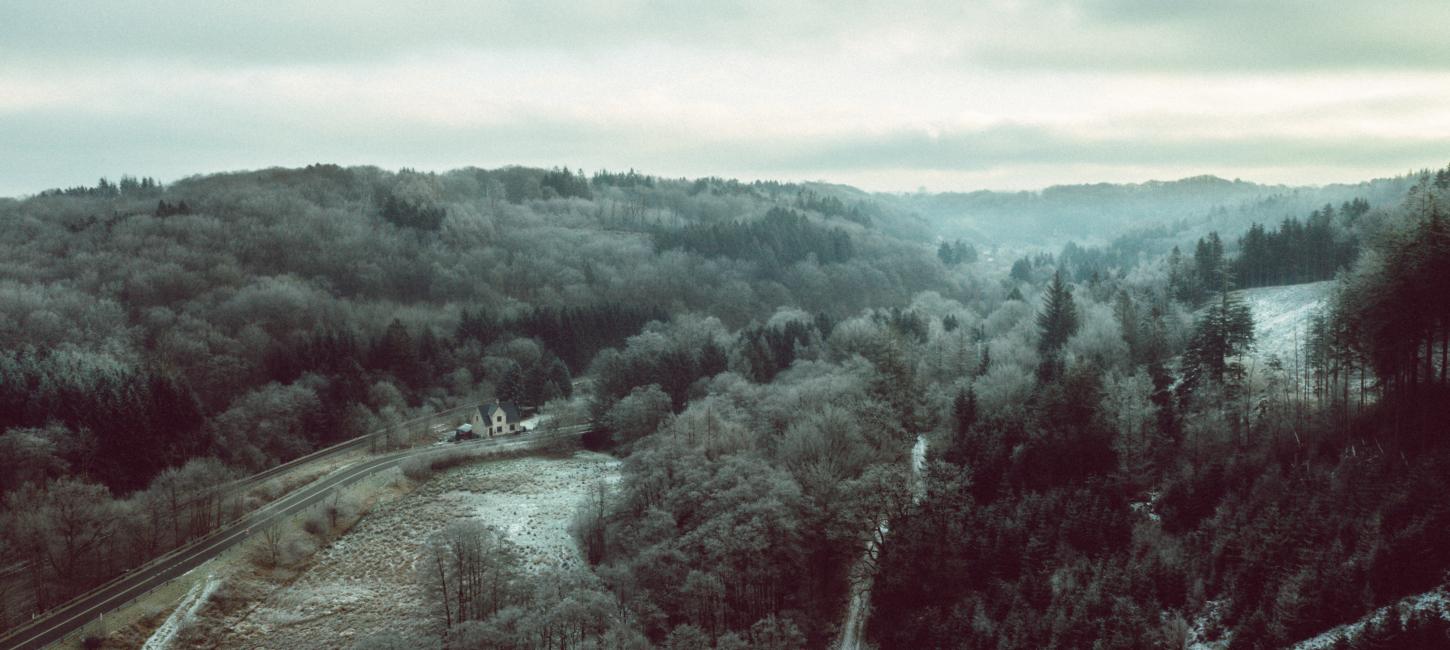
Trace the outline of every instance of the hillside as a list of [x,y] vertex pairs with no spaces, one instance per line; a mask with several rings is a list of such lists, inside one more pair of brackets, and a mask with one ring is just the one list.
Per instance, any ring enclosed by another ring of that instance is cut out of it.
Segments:
[[1397,203],[1414,180],[1411,176],[1373,180],[1357,184],[1296,187],[1264,185],[1237,179],[1231,181],[1209,175],[1171,181],[1153,181],[1131,184],[1103,184],[1052,186],[1039,191],[1009,192],[979,191],[968,193],[906,194],[895,197],[906,208],[921,214],[951,236],[970,237],[989,244],[1059,246],[1069,240],[1101,244],[1128,232],[1167,229],[1173,238],[1160,250],[1204,235],[1211,229],[1230,232],[1245,230],[1253,222],[1273,224],[1288,216],[1304,214],[1327,203],[1336,204],[1363,197],[1376,206]]
[[[1338,296],[1313,342],[1312,398],[1265,372],[1271,355],[1295,373],[1330,283],[1249,289],[1216,301],[1245,259],[1215,232],[1186,253],[1113,255],[1080,246],[1018,258],[981,255],[886,199],[843,187],[516,168],[425,173],[325,166],[192,177],[167,186],[133,179],[50,192],[0,206],[0,493],[0,564],[32,567],[1,584],[25,608],[55,604],[216,527],[233,510],[208,488],[353,435],[450,407],[494,401],[573,411],[594,424],[582,440],[609,477],[542,501],[513,501],[506,486],[409,529],[406,540],[362,534],[319,556],[339,575],[395,560],[388,587],[372,591],[363,627],[296,627],[307,638],[353,630],[358,646],[479,647],[826,647],[846,636],[878,647],[1182,647],[1185,641],[1277,646],[1311,637],[1405,597],[1438,589],[1450,564],[1445,442],[1438,434],[1447,389],[1438,286],[1448,231],[1434,207],[1450,188],[1450,173],[1420,178],[1397,204],[1359,211],[1330,241],[1365,253],[1340,257]],[[1257,190],[1209,178],[1133,190],[1207,198]],[[333,607],[327,586],[268,606],[280,622]],[[1281,236],[1274,250],[1301,262],[1322,254],[1323,238]],[[409,590],[408,608],[389,614],[387,589]],[[358,530],[386,528],[408,513],[389,511]],[[278,636],[266,614],[247,635]],[[489,595],[458,596],[475,584],[493,584]]]
[[1262,364],[1275,357],[1286,366],[1291,366],[1298,359],[1302,364],[1305,347],[1310,339],[1311,319],[1317,314],[1322,315],[1334,283],[1327,281],[1303,284],[1242,290],[1239,294],[1252,310],[1255,327],[1255,340],[1251,356]]

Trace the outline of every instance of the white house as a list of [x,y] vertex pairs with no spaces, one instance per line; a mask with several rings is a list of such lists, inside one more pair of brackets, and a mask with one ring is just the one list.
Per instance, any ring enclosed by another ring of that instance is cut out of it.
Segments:
[[480,406],[473,416],[471,422],[474,433],[481,435],[486,434],[491,437],[495,435],[522,432],[524,428],[520,427],[521,418],[515,406],[507,403],[501,404],[495,403]]

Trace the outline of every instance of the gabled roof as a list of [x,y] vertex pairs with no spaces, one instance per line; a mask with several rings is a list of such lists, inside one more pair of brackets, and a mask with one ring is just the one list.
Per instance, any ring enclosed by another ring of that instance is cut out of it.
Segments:
[[500,404],[494,403],[481,406],[479,410],[485,420],[491,421],[497,411],[501,409],[505,416],[507,422],[516,422],[520,420],[519,414],[516,407],[511,403],[504,403]]

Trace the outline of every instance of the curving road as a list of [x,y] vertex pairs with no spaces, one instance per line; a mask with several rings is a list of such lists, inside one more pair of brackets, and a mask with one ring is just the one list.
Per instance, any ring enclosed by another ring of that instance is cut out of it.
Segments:
[[372,474],[394,467],[410,457],[461,448],[499,450],[534,447],[563,438],[577,437],[589,429],[587,424],[513,438],[487,439],[443,447],[428,447],[391,453],[349,465],[285,496],[192,543],[182,547],[87,593],[0,638],[0,645],[7,649],[26,650],[42,648],[59,641],[92,621],[167,582],[187,573],[270,526],[322,501],[334,489],[346,486]]
[[[349,439],[264,470],[255,474],[215,486],[206,492],[195,496],[183,506],[189,506],[197,500],[206,499],[217,491],[236,490],[246,490],[271,478],[317,460],[351,450],[366,448],[387,434],[390,429],[384,428],[373,432]],[[394,431],[405,431],[420,424],[432,423],[447,419],[455,414],[469,411],[477,406],[467,405],[453,408],[402,422],[392,427]],[[0,580],[21,573],[28,569],[28,563],[22,561],[0,569]],[[5,634],[0,633],[0,642],[4,642]]]

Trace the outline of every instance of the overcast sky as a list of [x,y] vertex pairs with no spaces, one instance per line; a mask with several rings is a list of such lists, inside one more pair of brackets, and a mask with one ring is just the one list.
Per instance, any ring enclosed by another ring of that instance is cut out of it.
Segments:
[[1207,173],[1274,183],[1319,184],[1387,176],[1450,162],[1450,10],[1447,0],[1364,2],[1266,0],[1030,0],[926,3],[638,2],[454,2],[6,0],[0,12],[0,195],[17,195],[129,173],[169,181],[192,173],[328,162],[428,169],[515,164],[640,170],[666,175],[837,181],[875,190],[1022,189],[1061,183],[1164,179]]

